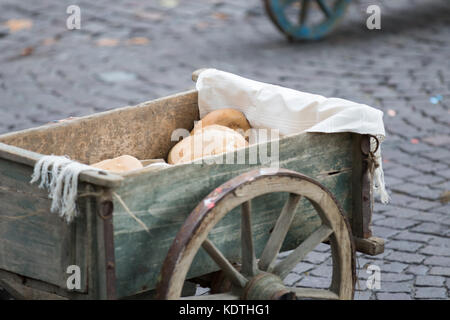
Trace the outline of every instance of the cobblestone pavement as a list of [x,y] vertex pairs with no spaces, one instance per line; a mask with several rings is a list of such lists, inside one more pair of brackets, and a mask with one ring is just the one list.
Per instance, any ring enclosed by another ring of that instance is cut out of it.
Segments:
[[[450,170],[450,4],[448,0],[415,1],[411,0],[381,1],[382,29],[370,31],[365,28],[366,9],[373,1],[360,0],[352,2],[347,15],[335,33],[325,41],[290,44],[278,32],[265,15],[261,1],[256,0],[142,1],[134,0],[112,1],[43,1],[0,0],[0,129],[2,133],[36,126],[55,119],[83,115],[152,99],[194,87],[189,76],[194,69],[208,66],[236,73],[257,80],[269,82],[304,91],[354,100],[382,109],[388,136],[383,148],[385,175],[392,198],[390,205],[375,204],[373,234],[386,239],[386,252],[376,257],[358,254],[358,288],[355,299],[448,299],[450,280],[450,206],[440,202],[440,195],[449,190]],[[329,249],[324,245],[313,252],[285,279],[290,285],[326,287],[331,267]],[[81,30],[66,30],[66,7],[75,3],[81,7]],[[367,267],[370,263],[381,267],[381,289],[371,290],[366,287]],[[11,32],[3,23],[11,19],[27,19],[24,24],[15,24],[16,32]]]

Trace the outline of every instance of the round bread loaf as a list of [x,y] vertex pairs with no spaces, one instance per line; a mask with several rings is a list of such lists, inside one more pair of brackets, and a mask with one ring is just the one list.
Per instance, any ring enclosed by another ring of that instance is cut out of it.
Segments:
[[201,129],[201,131],[197,130],[195,134],[185,138],[174,146],[171,150],[168,157],[168,163],[171,164],[186,163],[203,157],[221,154],[221,153],[233,151],[239,148],[246,147],[248,144],[242,135],[235,131],[227,127],[219,125],[210,125]]
[[224,126],[237,131],[241,134],[244,135],[247,130],[251,128],[250,124],[243,113],[237,110],[229,108],[226,108],[213,111],[209,113],[199,121],[195,125],[191,133],[192,136],[195,132],[201,128],[205,128],[211,125],[217,125]]
[[89,165],[96,168],[113,172],[119,173],[143,168],[142,164],[139,160],[132,156],[128,155],[122,155],[122,156],[111,159],[104,160],[100,162]]

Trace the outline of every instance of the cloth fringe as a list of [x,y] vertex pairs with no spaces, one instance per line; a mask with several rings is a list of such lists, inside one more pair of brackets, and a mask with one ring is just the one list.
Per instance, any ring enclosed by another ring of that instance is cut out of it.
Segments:
[[51,155],[49,156],[44,156],[36,163],[30,183],[35,183],[41,180],[38,188],[46,188],[49,192],[49,198],[52,200],[51,205],[51,212],[58,212],[60,217],[64,218],[69,224],[78,214],[76,203],[78,187],[78,178],[80,173],[88,170],[95,171],[96,169],[87,165],[74,161],[65,156],[57,156]]
[[[379,196],[381,203],[386,204],[390,201],[390,197],[387,191],[384,178],[384,174],[382,166],[381,147],[384,136],[377,135],[377,139],[379,140],[379,144],[377,149],[374,154],[376,162],[376,166],[373,175],[373,188],[375,195]],[[376,148],[376,143],[375,139],[371,139],[370,146],[372,150]]]

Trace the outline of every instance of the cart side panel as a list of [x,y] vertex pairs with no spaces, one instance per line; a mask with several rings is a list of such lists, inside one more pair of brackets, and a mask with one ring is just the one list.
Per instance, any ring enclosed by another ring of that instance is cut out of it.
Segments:
[[[175,236],[186,218],[202,199],[216,187],[234,177],[255,168],[269,166],[258,163],[252,165],[248,164],[185,164],[161,171],[127,177],[121,187],[115,190],[129,209],[148,226],[149,233],[127,212],[119,202],[114,202],[114,235],[117,287],[117,297],[129,296],[155,287],[162,263]],[[350,220],[352,208],[352,134],[342,133],[340,134],[305,134],[285,138],[279,141],[279,166],[303,173],[318,180],[331,190],[344,209]],[[265,195],[252,202],[253,219],[256,252],[261,251],[278,216],[286,195]],[[240,220],[238,214],[230,213],[212,231],[210,238],[219,249],[231,260],[238,261],[240,254]],[[296,246],[320,225],[320,221],[318,216],[306,200],[302,200],[291,229],[284,244],[283,250],[289,250]],[[194,260],[189,276],[194,277],[217,270],[217,266],[204,252],[200,252]],[[255,146],[237,152],[245,152],[248,160],[248,154]],[[271,142],[266,148],[271,151]]]
[[194,121],[198,120],[197,91],[190,91],[151,101],[145,102],[135,106],[120,108],[84,117],[66,122],[53,124],[12,133],[1,135],[0,142],[43,154],[67,155],[72,159],[91,164],[105,159],[112,158],[125,154],[129,154],[141,159],[147,159],[166,158],[170,149],[176,142],[171,140],[171,133],[176,129],[183,128],[188,130],[192,129]]
[[364,150],[367,155],[370,148],[369,135],[353,135],[353,206],[354,218],[352,222],[352,231],[355,236],[361,239],[366,239],[372,237],[371,225],[371,221],[373,209],[373,192],[372,179],[367,167],[367,156],[362,151]]
[[46,192],[29,183],[32,172],[31,167],[4,159],[0,159],[0,270],[37,280],[65,289],[68,276],[66,270],[69,265],[78,265],[81,270],[81,288],[77,292],[85,292],[87,288],[87,260],[85,255],[86,247],[86,220],[83,216],[78,218],[75,223],[69,225],[55,214],[50,212],[50,201]]

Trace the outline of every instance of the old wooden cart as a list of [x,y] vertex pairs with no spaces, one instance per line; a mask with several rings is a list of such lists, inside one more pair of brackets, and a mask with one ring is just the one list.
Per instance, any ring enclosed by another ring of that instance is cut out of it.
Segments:
[[[32,298],[108,299],[152,297],[157,287],[160,298],[177,298],[193,283],[211,286],[213,294],[202,297],[214,299],[262,299],[303,297],[348,299],[353,297],[355,274],[355,249],[373,256],[383,251],[383,241],[372,236],[370,229],[372,206],[371,178],[366,166],[370,137],[351,133],[327,134],[302,134],[285,137],[279,140],[279,169],[271,168],[270,163],[238,164],[184,164],[157,171],[147,167],[125,174],[85,172],[80,175],[78,205],[80,213],[73,223],[68,224],[51,211],[47,192],[29,183],[34,164],[44,154],[61,154],[88,163],[129,153],[140,159],[165,158],[174,142],[170,140],[172,132],[179,128],[191,129],[194,121],[198,119],[197,92],[193,90],[130,107],[121,108],[61,123],[0,135],[0,285],[18,297]],[[333,265],[329,290],[286,287],[281,280],[309,252],[323,242],[330,244]],[[67,267],[73,265],[80,266],[80,288],[67,290]],[[247,156],[257,148],[266,147],[270,152],[273,141],[241,149],[232,155]],[[279,252],[295,249],[281,262],[276,258]],[[133,218],[130,212],[143,222],[147,230]]]
[[266,10],[270,18],[277,28],[290,40],[317,40],[323,38],[332,31],[344,15],[347,8],[352,0],[264,0]]

